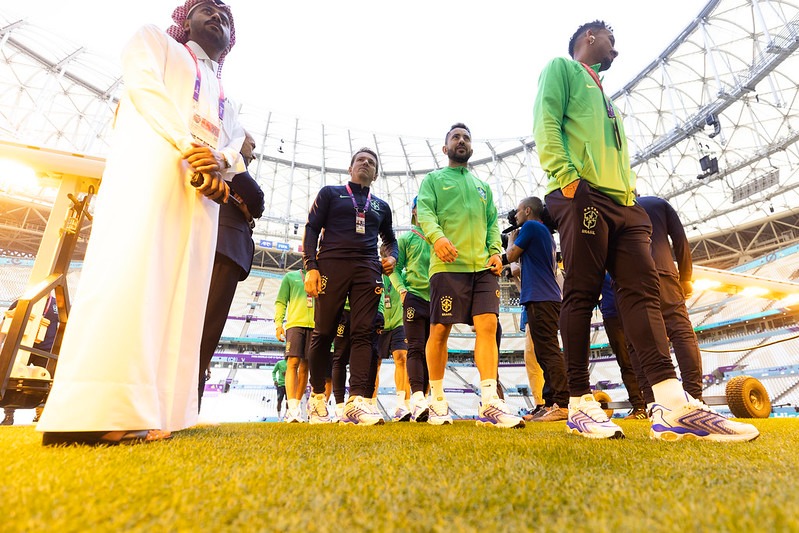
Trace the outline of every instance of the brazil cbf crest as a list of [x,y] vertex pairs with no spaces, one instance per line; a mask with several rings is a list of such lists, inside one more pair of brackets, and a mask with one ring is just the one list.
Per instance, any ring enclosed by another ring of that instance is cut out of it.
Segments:
[[589,206],[584,209],[583,216],[583,222],[582,220],[583,229],[581,229],[581,233],[591,235],[595,235],[596,233],[594,229],[596,227],[598,219],[598,211],[594,206]]
[[411,321],[414,319],[415,315],[415,308],[409,306],[406,310],[406,320]]
[[484,187],[478,185],[477,190],[482,200],[485,201],[487,200],[487,193]]
[[450,296],[442,296],[441,299],[441,310],[445,315],[449,314],[452,310],[453,298]]
[[370,206],[372,210],[376,212],[379,211],[380,211],[380,205],[379,201],[372,199],[370,202]]
[[328,281],[328,276],[324,275],[322,276],[321,277],[321,287],[320,294],[324,294],[325,292]]

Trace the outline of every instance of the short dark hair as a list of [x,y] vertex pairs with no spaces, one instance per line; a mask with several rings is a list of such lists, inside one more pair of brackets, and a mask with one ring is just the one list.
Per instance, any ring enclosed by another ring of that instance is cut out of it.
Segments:
[[373,156],[375,160],[375,169],[377,174],[379,167],[379,159],[376,153],[371,149],[367,147],[362,147],[355,152],[351,158],[350,167],[352,166],[355,160],[356,156],[360,153],[367,153]]
[[544,205],[541,199],[537,197],[526,197],[520,201],[520,205],[524,207],[530,207],[532,215],[536,220],[541,220],[544,207]]
[[602,20],[594,20],[594,21],[586,23],[580,26],[572,36],[569,41],[568,46],[568,50],[570,57],[574,58],[574,49],[576,40],[587,31],[591,30],[595,31],[604,29],[611,32],[614,30]]
[[471,132],[469,128],[463,123],[459,122],[452,125],[445,136],[445,143],[448,142],[448,139],[451,133],[454,129],[465,129],[469,134],[471,137]]

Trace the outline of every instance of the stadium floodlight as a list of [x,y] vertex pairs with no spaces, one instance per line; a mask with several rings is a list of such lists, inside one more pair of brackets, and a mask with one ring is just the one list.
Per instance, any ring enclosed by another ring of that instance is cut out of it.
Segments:
[[693,285],[695,291],[713,290],[721,286],[722,284],[720,281],[707,279],[703,278],[694,280]]
[[777,305],[781,307],[790,307],[799,304],[799,293],[795,293],[789,295],[782,299],[777,302]]
[[778,301],[793,295],[799,295],[799,283],[786,280],[781,280],[737,272],[721,270],[694,264],[694,291],[709,290],[748,297],[756,297],[773,299]]
[[769,293],[769,290],[763,287],[753,286],[747,286],[741,290],[740,294],[744,296],[755,297],[760,297],[764,296]]
[[40,180],[50,180],[51,186],[57,186],[58,181],[68,176],[83,178],[95,183],[101,179],[106,160],[99,157],[58,150],[10,141],[0,140],[0,158],[12,160],[22,165],[30,167]]
[[31,167],[12,159],[0,159],[0,190],[10,193],[17,192],[29,192],[40,189],[35,171]]

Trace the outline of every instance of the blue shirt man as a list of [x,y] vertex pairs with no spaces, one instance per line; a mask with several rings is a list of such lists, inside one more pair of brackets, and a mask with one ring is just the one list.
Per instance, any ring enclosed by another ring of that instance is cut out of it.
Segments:
[[565,420],[568,414],[566,407],[569,397],[565,361],[558,342],[558,329],[561,301],[561,291],[556,278],[557,268],[555,243],[550,230],[542,223],[543,203],[537,196],[522,199],[517,208],[516,219],[521,225],[521,229],[510,233],[512,243],[505,254],[510,262],[519,260],[521,264],[521,293],[520,302],[524,305],[527,315],[529,333],[532,339],[537,359],[543,371],[546,385],[543,393],[546,410],[541,416],[533,418],[533,421],[552,421]]

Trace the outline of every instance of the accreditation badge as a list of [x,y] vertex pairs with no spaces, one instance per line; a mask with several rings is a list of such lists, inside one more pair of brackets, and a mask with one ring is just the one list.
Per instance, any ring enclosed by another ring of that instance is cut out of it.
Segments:
[[357,234],[366,234],[366,214],[364,211],[356,210],[355,228]]
[[220,129],[219,125],[215,121],[203,116],[195,110],[189,125],[190,132],[194,140],[214,149],[218,148]]

